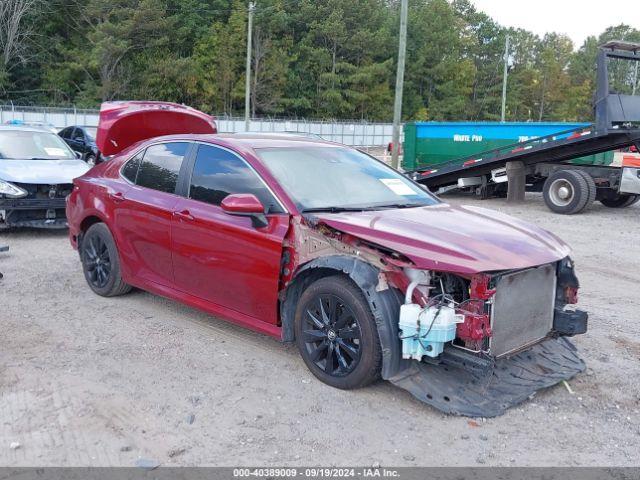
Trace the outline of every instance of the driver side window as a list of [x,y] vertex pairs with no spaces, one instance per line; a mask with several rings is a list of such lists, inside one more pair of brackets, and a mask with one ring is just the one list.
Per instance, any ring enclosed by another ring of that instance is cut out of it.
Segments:
[[223,199],[230,194],[242,193],[253,194],[259,199],[268,213],[284,213],[277,201],[257,174],[246,162],[230,151],[214,146],[201,144],[199,146],[191,178],[189,192],[189,198],[214,205],[220,205]]

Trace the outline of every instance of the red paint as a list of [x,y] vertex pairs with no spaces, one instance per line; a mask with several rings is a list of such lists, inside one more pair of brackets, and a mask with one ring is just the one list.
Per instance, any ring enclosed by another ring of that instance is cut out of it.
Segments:
[[[303,143],[322,148],[327,142],[299,138],[265,138],[246,136],[180,134],[166,137],[162,140],[198,141],[222,146],[242,156],[265,181],[289,213],[267,215],[268,225],[263,228],[254,228],[250,217],[229,213],[257,213],[261,208],[250,195],[233,195],[217,206],[132,185],[120,177],[120,168],[131,155],[158,139],[148,137],[176,127],[158,119],[178,117],[191,120],[177,126],[179,130],[191,124],[215,128],[209,119],[183,107],[160,108],[159,104],[129,103],[103,106],[99,136],[105,145],[108,139],[114,139],[122,151],[107,162],[100,164],[75,181],[76,187],[68,199],[67,210],[72,245],[77,248],[77,238],[95,216],[107,225],[115,238],[121,260],[123,279],[134,286],[168,297],[260,332],[279,337],[279,295],[300,266],[311,259],[307,237],[310,232],[324,242],[329,236],[341,255],[356,250],[360,258],[382,261],[387,283],[401,290],[406,289],[407,281],[402,270],[405,266],[455,273],[478,279],[472,287],[469,322],[458,327],[466,338],[476,340],[482,335],[491,335],[488,320],[480,306],[492,292],[477,273],[528,267],[560,260],[569,254],[568,246],[548,232],[495,211],[472,207],[453,207],[443,203],[429,207],[316,215],[320,228],[309,227],[290,198],[257,157],[255,148],[273,147],[277,148],[298,147]],[[395,252],[395,257],[381,252],[376,247]],[[295,225],[305,229],[293,234]]]
[[232,194],[223,199],[221,206],[224,211],[230,213],[243,213],[247,214],[256,213],[264,213],[264,207],[255,195],[251,194]]
[[487,337],[491,337],[492,333],[490,323],[490,317],[486,311],[485,302],[495,294],[496,290],[489,287],[490,276],[485,274],[476,274],[471,278],[470,291],[470,300],[461,306],[459,313],[464,313],[464,323],[458,324],[457,329],[457,336],[466,342],[470,342],[470,348],[479,348],[482,340]]
[[454,207],[443,203],[436,206],[363,212],[348,212],[332,214],[316,214],[320,221],[335,229],[403,254],[419,268],[464,274],[524,268],[554,262],[566,257],[571,252],[567,245],[552,234],[542,229],[504,214],[483,208],[470,206]]
[[128,147],[142,140],[164,135],[169,124],[172,134],[209,134],[218,132],[213,117],[186,106],[167,102],[107,102],[102,104],[100,114],[100,121],[96,139],[96,143],[102,155],[107,156],[113,155],[121,152]]
[[496,293],[496,289],[489,289],[490,276],[485,274],[478,274],[471,277],[470,288],[470,297],[474,299],[487,300],[491,298]]

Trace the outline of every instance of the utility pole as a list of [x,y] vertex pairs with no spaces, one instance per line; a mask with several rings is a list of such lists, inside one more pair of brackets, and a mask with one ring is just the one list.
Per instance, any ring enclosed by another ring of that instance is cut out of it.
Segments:
[[501,121],[503,124],[505,121],[506,103],[507,81],[508,73],[508,69],[509,47],[510,39],[509,35],[506,35],[505,47],[504,60],[503,79],[502,94]]
[[245,100],[245,131],[250,131],[250,119],[251,115],[250,112],[251,80],[251,67],[252,45],[253,16],[255,8],[255,3],[250,1],[248,9],[248,21],[247,42],[246,65]]
[[400,128],[402,109],[403,86],[405,65],[406,49],[407,27],[408,5],[408,0],[401,0],[400,30],[399,35],[399,45],[397,69],[393,124],[392,149],[392,167],[398,170],[399,166],[400,134]]

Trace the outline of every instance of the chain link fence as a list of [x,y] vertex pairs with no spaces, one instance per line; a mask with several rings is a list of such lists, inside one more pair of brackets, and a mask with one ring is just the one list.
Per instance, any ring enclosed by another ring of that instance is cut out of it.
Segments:
[[[392,141],[392,123],[377,123],[350,121],[327,121],[315,120],[274,118],[268,117],[251,119],[249,131],[256,132],[291,132],[313,134],[320,136],[324,139],[352,146],[378,149],[383,149]],[[59,129],[74,125],[91,126],[98,126],[99,111],[95,109],[87,109],[29,106],[21,106],[10,104],[0,105],[0,125],[15,120],[27,123],[40,123],[49,124]],[[223,114],[215,116],[219,132],[224,133],[246,132],[244,118],[230,116]]]

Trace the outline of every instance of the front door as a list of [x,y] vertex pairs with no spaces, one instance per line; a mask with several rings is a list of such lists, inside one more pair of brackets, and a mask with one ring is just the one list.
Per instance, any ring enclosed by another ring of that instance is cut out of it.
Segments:
[[[175,205],[172,226],[173,263],[176,287],[187,293],[241,313],[273,324],[277,322],[279,276],[283,240],[288,228],[289,216],[258,175],[240,156],[223,148],[206,144],[199,144],[197,153],[188,171],[192,169],[185,196]],[[265,206],[269,223],[267,227],[254,229],[250,218],[229,215],[221,209],[220,202],[231,193],[251,193],[257,196]]]
[[174,209],[180,198],[176,193],[178,177],[190,144],[186,142],[172,142],[152,145],[125,164],[121,173],[133,184],[126,191],[110,194],[110,200],[117,204],[114,213],[117,230],[119,252],[130,271],[125,273],[133,277],[171,287],[173,283],[173,271],[171,255],[171,223]]

